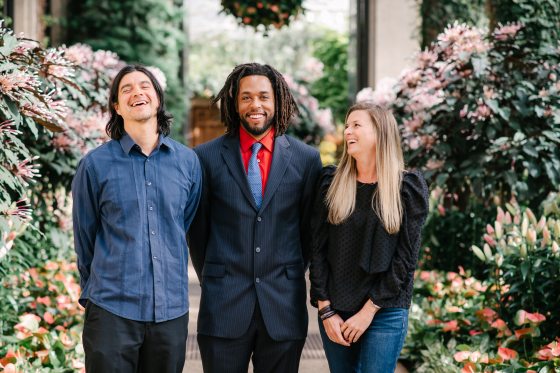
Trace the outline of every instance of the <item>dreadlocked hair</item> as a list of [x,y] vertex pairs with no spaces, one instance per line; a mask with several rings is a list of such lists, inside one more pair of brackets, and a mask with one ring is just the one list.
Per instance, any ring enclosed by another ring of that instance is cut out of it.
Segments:
[[223,87],[213,101],[213,105],[219,102],[220,108],[221,121],[226,127],[226,133],[230,135],[237,135],[239,130],[240,122],[240,118],[237,109],[237,97],[239,88],[240,80],[245,77],[255,75],[261,75],[266,77],[270,80],[274,93],[275,103],[274,124],[276,137],[285,133],[289,126],[291,117],[300,113],[296,102],[283,76],[275,69],[269,65],[256,63],[247,63],[245,64],[237,65],[229,75]]

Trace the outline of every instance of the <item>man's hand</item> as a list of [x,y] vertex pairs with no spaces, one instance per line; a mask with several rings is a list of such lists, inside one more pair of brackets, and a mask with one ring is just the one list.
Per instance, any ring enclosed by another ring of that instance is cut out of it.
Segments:
[[340,328],[343,336],[346,341],[350,343],[356,343],[361,336],[370,325],[375,315],[379,308],[377,308],[368,300],[361,310],[353,316],[346,320]]

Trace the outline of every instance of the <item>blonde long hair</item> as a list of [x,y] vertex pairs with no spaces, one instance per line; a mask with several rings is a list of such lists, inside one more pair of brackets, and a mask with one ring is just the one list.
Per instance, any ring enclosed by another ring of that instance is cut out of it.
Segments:
[[[372,209],[378,216],[388,233],[394,234],[399,231],[402,219],[403,211],[400,191],[404,169],[404,163],[399,130],[393,114],[389,111],[371,103],[363,102],[351,106],[346,115],[346,121],[352,112],[361,110],[368,113],[372,121],[376,137],[376,148],[375,157],[378,185],[372,199]],[[347,145],[344,141],[343,155],[335,173],[333,181],[328,190],[326,200],[329,211],[328,218],[329,223],[336,225],[342,223],[351,215],[355,208],[356,198],[357,172],[356,160],[347,153]]]

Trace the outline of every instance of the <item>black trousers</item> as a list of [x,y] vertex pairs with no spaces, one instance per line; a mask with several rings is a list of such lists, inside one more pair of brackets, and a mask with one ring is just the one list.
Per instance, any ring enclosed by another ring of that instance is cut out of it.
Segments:
[[255,373],[287,373],[298,372],[300,359],[305,340],[275,341],[269,336],[257,302],[249,329],[241,338],[233,339],[221,338],[198,334],[197,338],[201,354],[204,373],[247,373],[250,359],[252,361]]
[[188,313],[178,318],[160,323],[132,321],[115,315],[90,302],[86,306],[84,329],[82,338],[86,357],[86,373],[181,373],[185,362],[186,342],[188,331]]

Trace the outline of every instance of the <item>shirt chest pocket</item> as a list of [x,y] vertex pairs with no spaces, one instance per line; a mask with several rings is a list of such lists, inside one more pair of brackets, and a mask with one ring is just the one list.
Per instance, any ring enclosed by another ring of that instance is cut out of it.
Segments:
[[106,217],[118,224],[123,223],[128,215],[138,216],[140,211],[139,207],[141,203],[140,197],[132,175],[110,175],[101,183],[100,206],[101,215]]

